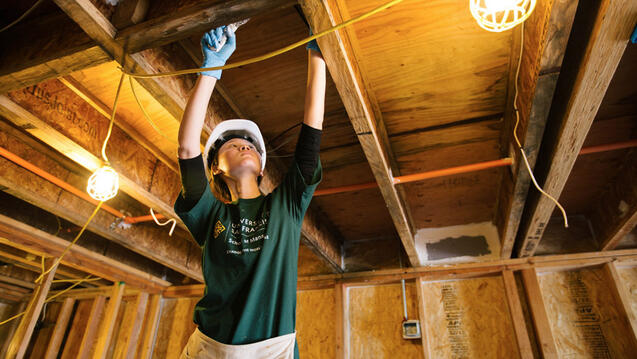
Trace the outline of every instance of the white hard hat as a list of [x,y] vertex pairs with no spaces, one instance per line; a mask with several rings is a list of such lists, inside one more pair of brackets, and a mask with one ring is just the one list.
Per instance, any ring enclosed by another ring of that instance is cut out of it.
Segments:
[[[232,119],[223,121],[214,128],[207,141],[204,148],[204,161],[207,173],[210,173],[210,167],[216,151],[227,141],[234,138],[243,138],[249,141],[254,145],[261,156],[261,170],[264,170],[266,162],[266,153],[264,140],[257,124],[252,121],[243,119]],[[211,153],[211,147],[213,151]]]

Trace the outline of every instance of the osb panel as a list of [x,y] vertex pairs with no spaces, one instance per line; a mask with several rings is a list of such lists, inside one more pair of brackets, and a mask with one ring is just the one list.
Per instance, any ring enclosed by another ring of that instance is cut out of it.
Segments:
[[518,349],[502,279],[498,276],[462,280],[424,283],[424,300],[426,321],[426,333],[431,352],[435,358],[514,358],[518,357]]
[[[485,31],[478,26],[471,15],[466,1],[432,1],[407,1],[392,7],[381,14],[354,25],[359,65],[367,78],[368,85],[375,94],[390,134],[465,119],[491,115],[504,110],[510,50],[511,32],[496,34]],[[365,1],[343,0],[350,16],[357,16],[383,3],[383,0]]]
[[[349,333],[349,358],[422,358],[422,345],[420,340],[406,340],[402,338],[403,305],[401,288],[400,284],[383,285],[362,287],[353,287],[348,289]],[[418,310],[415,285],[407,282],[406,287],[407,306],[410,319],[418,318]]]
[[325,358],[336,358],[336,325],[334,289],[328,289],[301,291],[297,291],[297,306],[296,323],[297,341],[299,348],[300,357],[308,359]]
[[190,336],[196,327],[193,321],[193,312],[196,304],[200,298],[182,298],[178,299],[163,299],[162,302],[161,314],[153,352],[153,358],[176,358],[180,355]]
[[332,268],[328,265],[324,259],[318,257],[318,255],[311,250],[307,245],[301,244],[299,249],[298,258],[298,276],[304,276],[322,274],[329,274],[334,272]]
[[631,348],[631,342],[624,324],[624,319],[618,311],[621,305],[614,300],[608,279],[601,268],[572,271],[547,273],[539,275],[540,286],[555,341],[560,357],[595,358],[631,358],[635,348]]
[[618,267],[617,271],[620,275],[621,281],[620,285],[622,285],[628,294],[632,310],[637,316],[637,267]]

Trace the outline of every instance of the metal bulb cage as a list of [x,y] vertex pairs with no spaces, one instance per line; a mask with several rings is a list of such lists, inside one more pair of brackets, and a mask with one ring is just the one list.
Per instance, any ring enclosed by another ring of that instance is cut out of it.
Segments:
[[495,32],[502,32],[510,29],[518,25],[526,20],[534,10],[536,4],[536,0],[470,0],[470,7],[471,13],[476,20],[480,27],[488,31]]
[[112,198],[117,194],[119,186],[119,177],[116,171],[111,167],[106,165],[95,171],[89,178],[87,186],[87,191],[90,196],[96,200],[101,201],[105,201]]

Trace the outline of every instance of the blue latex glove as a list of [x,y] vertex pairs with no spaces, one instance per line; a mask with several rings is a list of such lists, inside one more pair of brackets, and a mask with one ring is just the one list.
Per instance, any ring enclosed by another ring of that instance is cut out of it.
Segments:
[[[226,26],[222,26],[205,33],[201,38],[201,45],[203,56],[203,61],[202,68],[223,66],[236,48],[236,37],[234,33],[226,29]],[[201,74],[206,76],[210,76],[219,79],[221,78],[221,70],[215,70],[211,71],[202,71]],[[225,33],[227,40],[224,46],[217,52],[211,49],[214,48],[219,48],[220,40]]]
[[[319,47],[317,42],[315,38],[314,40],[312,40],[306,44],[306,49],[308,50],[312,50],[317,52],[320,54],[322,54]],[[310,28],[310,36],[314,35],[313,34],[312,30]]]

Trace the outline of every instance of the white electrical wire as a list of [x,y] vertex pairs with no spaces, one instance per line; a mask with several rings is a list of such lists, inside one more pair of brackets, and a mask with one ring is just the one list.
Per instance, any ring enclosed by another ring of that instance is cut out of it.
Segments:
[[169,232],[169,236],[172,236],[174,230],[176,225],[176,220],[173,218],[170,219],[162,223],[157,219],[152,208],[150,208],[150,213],[154,220],[157,225],[162,226],[166,225],[172,222],[172,226]]
[[564,227],[568,229],[568,220],[566,212],[562,205],[552,196],[543,190],[538,184],[530,167],[530,165],[525,152],[517,136],[517,128],[519,124],[519,113],[517,105],[518,89],[518,81],[524,45],[524,22],[521,25],[521,39],[520,50],[516,72],[514,86],[515,90],[514,101],[514,110],[516,117],[516,123],[514,127],[513,134],[527,169],[534,185],[541,193],[555,203],[555,204],[560,210],[562,214],[564,222]]

